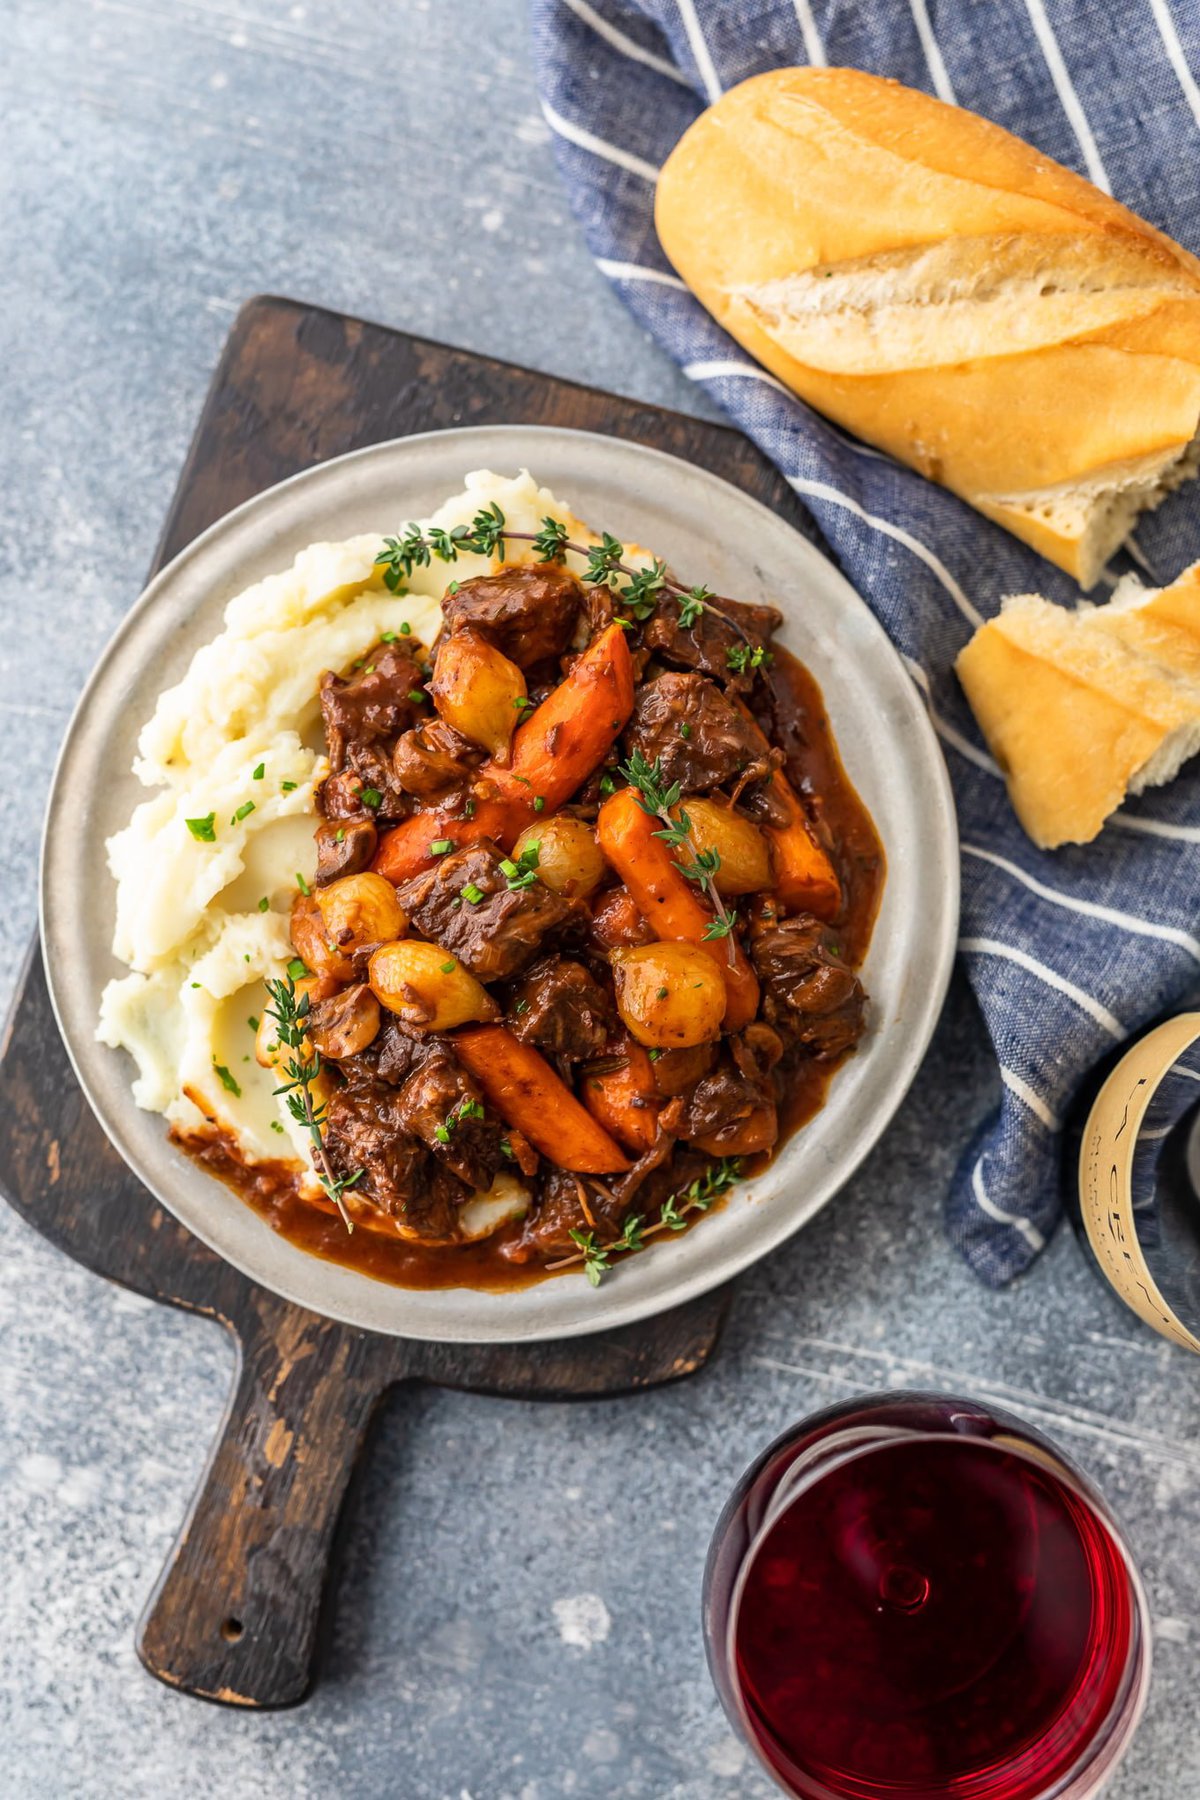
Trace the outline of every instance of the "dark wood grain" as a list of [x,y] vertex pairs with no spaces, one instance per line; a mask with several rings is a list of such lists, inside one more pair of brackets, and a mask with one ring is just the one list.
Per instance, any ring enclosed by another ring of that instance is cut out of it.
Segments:
[[[714,1348],[730,1299],[726,1289],[639,1325],[582,1339],[523,1347],[428,1345],[353,1330],[292,1305],[258,1287],[199,1243],[146,1193],[108,1143],[78,1089],[55,1025],[37,946],[28,959],[0,1050],[0,1188],[28,1223],[83,1265],[148,1296],[218,1319],[237,1339],[238,1369],[222,1429],[186,1520],[138,1628],[138,1652],[153,1675],[193,1695],[248,1707],[284,1706],[302,1699],[314,1679],[323,1596],[339,1514],[383,1393],[397,1383],[421,1381],[501,1396],[581,1399],[633,1392],[701,1369]],[[547,424],[593,430],[650,444],[713,470],[814,534],[781,478],[747,440],[731,430],[290,301],[266,298],[250,302],[237,318],[212,383],[155,558],[155,571],[228,510],[302,468],[374,442],[466,424]]]

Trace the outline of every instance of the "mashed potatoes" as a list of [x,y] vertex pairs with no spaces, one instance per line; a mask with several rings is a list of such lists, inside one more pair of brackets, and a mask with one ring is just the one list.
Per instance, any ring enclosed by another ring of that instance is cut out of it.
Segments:
[[[182,682],[163,693],[140,735],[135,773],[153,793],[106,847],[118,894],[113,952],[131,973],[110,982],[103,995],[98,1037],[130,1052],[138,1068],[132,1091],[139,1106],[163,1113],[183,1134],[219,1127],[235,1141],[245,1162],[287,1158],[308,1169],[307,1140],[273,1090],[279,1079],[254,1061],[254,1028],[268,1002],[263,980],[282,976],[292,955],[288,921],[299,881],[311,881],[314,869],[314,791],[329,770],[322,749],[317,687],[324,670],[346,673],[385,633],[409,630],[428,648],[441,628],[440,599],[450,581],[490,573],[496,564],[475,555],[413,571],[407,594],[391,595],[374,563],[384,535],[408,521],[381,520],[381,533],[301,551],[291,568],[256,584],[228,603],[222,634],[196,653]],[[595,536],[526,473],[510,481],[485,471],[467,476],[464,492],[444,503],[425,525],[468,526],[482,506],[497,502],[513,530],[536,532],[547,514],[566,523],[574,536],[595,542]],[[491,1227],[500,1220],[492,1196],[471,1205]]]

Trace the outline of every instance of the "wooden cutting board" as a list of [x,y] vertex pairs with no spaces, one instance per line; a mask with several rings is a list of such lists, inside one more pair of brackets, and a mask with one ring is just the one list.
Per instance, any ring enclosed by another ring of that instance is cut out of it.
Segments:
[[[380,1399],[397,1382],[422,1382],[523,1399],[585,1399],[635,1391],[696,1372],[712,1354],[729,1304],[729,1287],[633,1327],[581,1339],[528,1346],[434,1345],[346,1328],[278,1298],[224,1263],[163,1211],[111,1148],[82,1097],[56,1029],[37,944],[32,945],[0,1049],[0,1189],[28,1223],[83,1265],[146,1295],[217,1319],[238,1345],[237,1374],[217,1441],[184,1524],[138,1626],[137,1650],[149,1672],[193,1696],[251,1707],[280,1707],[302,1700],[317,1672],[320,1619],[340,1511]],[[260,297],[240,312],[213,379],[154,560],[154,573],[209,525],[246,499],[312,464],[376,442],[469,423],[573,426],[646,443],[706,467],[768,504],[813,537],[782,477],[736,431],[288,300]]]

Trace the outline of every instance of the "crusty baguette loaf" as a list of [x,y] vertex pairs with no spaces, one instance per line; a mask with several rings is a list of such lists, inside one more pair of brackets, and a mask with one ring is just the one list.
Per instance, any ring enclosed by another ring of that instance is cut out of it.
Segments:
[[1200,747],[1200,562],[1163,590],[1144,590],[1134,582],[1123,583],[1107,605],[1068,611],[1031,594],[1006,599],[1001,614],[981,627],[958,657],[956,668],[978,722],[1006,778],[1013,806],[1028,835],[1043,848],[1091,841],[1126,795],[1168,782]]
[[1118,203],[992,123],[891,81],[847,69],[787,69],[754,77],[729,92],[694,123],[669,157],[658,184],[656,223],[666,254],[699,298],[740,343],[805,400],[859,436],[947,486],[1090,587],[1137,517],[1197,471],[1200,415],[1200,262]]

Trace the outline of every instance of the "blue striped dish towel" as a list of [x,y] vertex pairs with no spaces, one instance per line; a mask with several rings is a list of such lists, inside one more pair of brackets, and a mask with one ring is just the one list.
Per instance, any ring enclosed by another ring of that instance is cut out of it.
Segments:
[[[966,1149],[946,1202],[946,1230],[975,1273],[998,1286],[1028,1267],[1057,1223],[1061,1117],[1086,1069],[1147,1019],[1178,1002],[1200,973],[1196,912],[1200,771],[1193,765],[1171,786],[1128,804],[1094,845],[1042,854],[1022,834],[953,672],[953,659],[979,621],[996,613],[1004,594],[1037,591],[1068,605],[1079,597],[1071,580],[951,495],[842,435],[770,379],[723,333],[670,270],[653,230],[655,173],[698,111],[738,81],[771,67],[806,63],[851,66],[892,77],[988,116],[1104,188],[1200,253],[1200,12],[1186,0],[1131,0],[1115,13],[1109,0],[704,0],[531,0],[539,96],[566,184],[595,259],[637,318],[779,467],[818,523],[848,579],[877,613],[918,687],[943,745],[956,796],[962,840],[962,957],[994,1045],[1003,1084],[1000,1108]],[[1200,483],[1194,483],[1138,525],[1138,552],[1159,585],[1200,556]]]

